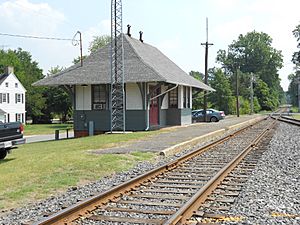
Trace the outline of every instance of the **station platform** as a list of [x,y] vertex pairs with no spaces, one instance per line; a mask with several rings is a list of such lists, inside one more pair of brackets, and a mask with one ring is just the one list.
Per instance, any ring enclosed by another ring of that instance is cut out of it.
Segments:
[[206,142],[212,140],[221,136],[225,134],[225,132],[229,132],[247,125],[265,117],[260,115],[244,115],[239,117],[231,116],[219,121],[215,123],[194,123],[190,125],[180,126],[174,126],[170,127],[162,128],[159,133],[152,135],[141,140],[127,142],[123,144],[122,143],[116,147],[109,148],[96,150],[92,150],[91,152],[97,154],[121,154],[128,153],[136,151],[143,152],[158,152],[162,155],[168,156],[169,155],[175,154],[183,149],[193,145],[198,142]]

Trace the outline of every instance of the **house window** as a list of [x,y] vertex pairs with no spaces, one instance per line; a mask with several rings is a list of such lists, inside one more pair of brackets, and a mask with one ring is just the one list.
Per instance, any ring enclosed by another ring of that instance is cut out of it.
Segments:
[[18,88],[18,83],[15,83],[15,88]]
[[16,121],[21,122],[22,122],[21,117],[22,119],[22,114],[18,113],[16,113]]
[[169,92],[169,108],[178,108],[178,88],[176,88]]
[[105,83],[100,85],[92,85],[92,110],[103,110],[107,109],[107,92]]
[[3,104],[5,102],[7,102],[7,97],[6,93],[3,93],[2,96],[2,100]]
[[9,85],[7,81],[5,84],[5,87],[8,87]]
[[15,97],[15,103],[20,103],[21,101],[21,94],[17,94],[16,92]]

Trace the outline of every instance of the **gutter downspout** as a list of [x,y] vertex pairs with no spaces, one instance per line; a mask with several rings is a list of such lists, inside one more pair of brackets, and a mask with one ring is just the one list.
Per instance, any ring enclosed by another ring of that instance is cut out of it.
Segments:
[[169,92],[178,87],[178,84],[175,85],[175,86],[158,95],[153,97],[148,100],[149,95],[148,97],[147,95],[146,101],[147,101],[145,105],[147,105],[147,109],[146,107],[147,113],[146,119],[147,123],[147,126],[145,130],[146,131],[148,131],[150,126],[149,121],[149,112],[148,108],[150,108],[150,103],[150,101],[163,95],[164,95]]

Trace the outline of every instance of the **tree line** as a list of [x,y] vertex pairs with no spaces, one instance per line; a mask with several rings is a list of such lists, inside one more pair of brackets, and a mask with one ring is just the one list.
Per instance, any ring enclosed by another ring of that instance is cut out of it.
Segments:
[[297,41],[298,42],[296,47],[298,48],[298,51],[295,51],[292,57],[292,61],[294,64],[294,73],[290,74],[288,77],[288,78],[290,82],[288,89],[288,95],[290,103],[294,106],[300,108],[300,107],[298,104],[298,99],[300,96],[298,96],[298,84],[300,81],[300,24],[296,26],[297,27],[293,30],[293,34]]
[[[209,69],[208,84],[216,90],[208,95],[208,106],[225,111],[226,114],[236,114],[236,86],[238,86],[240,114],[247,114],[251,112],[251,108],[250,104],[251,100],[251,81],[253,85],[253,111],[258,112],[262,110],[273,110],[278,107],[280,103],[284,101],[285,97],[284,91],[280,85],[280,80],[278,72],[283,66],[283,58],[281,52],[272,47],[272,39],[267,33],[252,31],[240,36],[229,45],[227,50],[218,50],[216,61],[222,66],[219,68],[213,68]],[[203,103],[198,93],[198,99],[195,103],[193,108],[199,108],[203,107]],[[190,74],[197,78],[202,77],[198,75],[195,76],[195,72],[193,70]]]

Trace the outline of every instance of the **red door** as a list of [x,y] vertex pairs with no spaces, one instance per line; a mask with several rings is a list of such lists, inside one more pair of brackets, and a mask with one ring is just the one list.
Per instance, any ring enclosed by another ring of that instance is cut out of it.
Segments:
[[[159,113],[158,98],[155,98],[151,100],[150,105],[150,113],[149,111],[150,117],[150,126],[153,125],[158,125],[159,123]],[[150,86],[149,89],[150,89],[150,93],[152,93],[151,98],[157,96],[159,93],[160,92],[158,88],[155,90],[154,91],[154,86]]]

